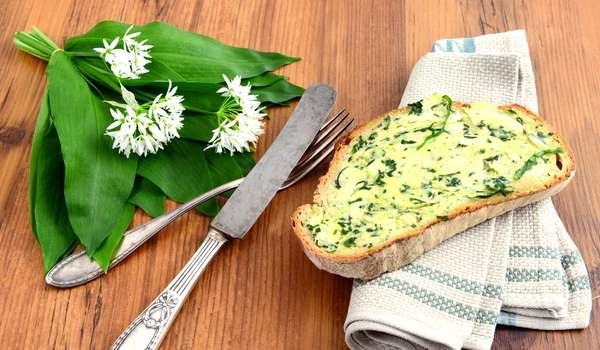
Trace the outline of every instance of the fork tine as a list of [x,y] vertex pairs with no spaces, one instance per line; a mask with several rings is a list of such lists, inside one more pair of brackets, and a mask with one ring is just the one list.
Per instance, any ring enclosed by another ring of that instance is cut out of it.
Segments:
[[333,117],[327,120],[325,124],[321,128],[303,155],[300,159],[297,164],[301,164],[306,160],[307,156],[311,154],[311,149],[320,143],[323,139],[331,134],[339,125],[342,122],[350,115],[345,109],[343,109]]
[[349,116],[349,112],[343,109],[332,118],[326,122],[324,126],[320,129],[315,138],[315,139],[311,144],[315,144],[320,142],[326,137],[341,123]]
[[319,132],[323,130],[328,127],[331,123],[343,113],[347,111],[344,109],[342,109],[333,117],[327,120],[320,129]]
[[353,123],[353,119],[352,118],[348,119],[344,119],[342,123],[337,125],[336,129],[333,129],[334,133],[330,132],[327,138],[322,139],[320,143],[313,144],[310,146],[296,166],[296,168],[301,168],[313,158],[317,156],[321,152],[328,147],[336,142],[340,135]]
[[353,123],[353,119],[351,118],[336,129],[335,133],[331,135],[325,140],[327,142],[322,142],[318,147],[312,146],[305,153],[306,159],[301,162],[295,167],[286,181],[280,189],[284,189],[296,183],[309,173],[317,166],[322,163],[325,159],[333,153],[335,149],[335,143],[341,135],[343,135]]
[[299,181],[305,176],[309,173],[324,160],[333,153],[335,149],[335,145],[330,145],[319,157],[301,169],[298,169],[299,172],[296,174],[292,174],[284,183],[281,187],[281,189],[285,189],[293,185]]

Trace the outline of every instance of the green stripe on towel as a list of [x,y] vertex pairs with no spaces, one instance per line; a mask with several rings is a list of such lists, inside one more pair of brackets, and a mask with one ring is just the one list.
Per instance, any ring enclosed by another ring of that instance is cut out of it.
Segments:
[[502,293],[502,288],[499,286],[489,284],[485,284],[472,280],[464,278],[442,271],[425,266],[414,263],[402,267],[401,271],[408,272],[426,278],[430,280],[453,288],[465,292],[480,295],[487,297],[500,297]]
[[386,276],[384,276],[368,281],[356,281],[355,285],[358,289],[364,286],[379,286],[391,289],[401,293],[430,307],[446,313],[452,316],[466,320],[484,324],[488,324],[492,325],[496,324],[498,313],[492,311],[476,308],[466,304],[458,302],[407,282]]

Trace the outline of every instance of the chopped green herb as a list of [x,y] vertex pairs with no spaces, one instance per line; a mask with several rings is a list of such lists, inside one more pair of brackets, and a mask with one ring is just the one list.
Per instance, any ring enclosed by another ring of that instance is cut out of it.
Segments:
[[321,229],[319,225],[314,225],[306,224],[306,226],[309,230],[313,234],[321,232]]
[[487,190],[479,192],[476,198],[488,198],[493,196],[497,194],[502,194],[504,197],[513,191],[509,187],[509,180],[503,176],[498,177],[485,179],[484,184]]
[[[357,187],[357,190],[368,190],[372,187],[370,187],[368,182],[364,180],[356,183]],[[358,186],[359,185],[361,186]]]
[[353,247],[356,245],[355,240],[356,242],[356,237],[351,237],[343,241],[343,245],[348,248]]
[[341,169],[337,176],[335,180],[335,187],[336,189],[340,189],[341,187],[340,180],[340,176],[344,170],[345,170],[349,167],[345,167]]
[[337,222],[341,229],[341,235],[345,235],[351,232],[352,227],[351,217],[349,216],[347,217],[343,217],[338,220],[338,222]]
[[502,125],[497,128],[494,128],[488,125],[487,124],[487,128],[491,134],[493,136],[500,139],[502,141],[507,141],[512,139],[515,137],[515,133],[511,131],[505,129]]
[[354,200],[348,202],[348,204],[351,204],[356,203],[362,201],[362,198],[360,197],[358,198],[357,198]]
[[442,221],[446,221],[449,220],[449,217],[445,215],[443,216],[437,216],[437,219]]
[[452,101],[448,95],[443,95],[441,103],[433,107],[440,106],[444,108],[444,112],[442,124],[439,128],[434,128],[433,125],[428,128],[431,133],[423,141],[418,147],[417,145],[417,150],[422,148],[427,142],[437,137],[446,131],[445,129],[447,121],[452,112]]
[[378,186],[381,186],[385,184],[385,181],[382,179],[385,177],[385,173],[383,171],[379,170],[377,175],[374,181],[374,184]]
[[393,138],[398,138],[408,133],[408,131],[403,131],[399,132],[393,135],[395,137]]
[[383,129],[384,130],[388,130],[391,122],[391,117],[388,115],[386,115],[386,116],[380,124],[379,127]]
[[362,135],[361,135],[353,146],[351,152],[353,154],[355,153],[366,145],[366,141],[362,138]]
[[415,144],[416,142],[417,141],[411,140],[401,140],[401,144]]
[[484,159],[484,161],[489,162],[497,161],[500,157],[500,154],[495,154],[497,155],[491,156],[489,157]]
[[462,184],[460,179],[456,177],[451,177],[453,178],[447,178],[446,181],[446,186],[451,187],[456,187]]
[[397,165],[395,161],[391,159],[386,159],[384,162],[385,165],[388,169],[386,173],[387,176],[392,176],[393,172],[397,169]]
[[461,173],[459,172],[461,171],[457,171],[455,172],[446,174],[442,174],[438,175],[439,180],[440,180],[445,177],[453,176]]
[[423,105],[422,104],[423,100],[419,100],[419,101],[412,103],[408,104],[408,106],[410,110],[409,114],[413,114],[420,115],[422,112]]
[[545,155],[562,153],[565,151],[560,147],[556,147],[558,148],[548,149],[542,150],[535,153],[530,157],[527,160],[523,166],[516,171],[513,177],[516,180],[520,179],[524,174],[526,172],[531,169],[536,165],[538,160],[543,158]]
[[423,204],[428,203],[418,198],[412,197],[410,197],[410,199],[411,203],[416,204]]
[[516,117],[517,122],[521,123],[519,124],[524,124],[524,123],[523,119],[519,116]]

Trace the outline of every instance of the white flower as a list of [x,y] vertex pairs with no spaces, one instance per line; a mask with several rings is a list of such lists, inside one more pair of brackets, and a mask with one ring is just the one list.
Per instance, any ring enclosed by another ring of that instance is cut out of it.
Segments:
[[155,154],[174,138],[179,138],[178,130],[183,127],[183,119],[182,114],[185,109],[182,104],[183,96],[176,95],[177,87],[173,87],[170,80],[168,88],[164,96],[160,94],[152,101],[140,105],[136,100],[134,94],[121,85],[121,91],[125,104],[113,101],[106,102],[115,107],[109,110],[114,120],[106,129],[106,134],[113,139],[113,148],[128,157],[132,152],[140,156],[145,156],[149,153]]
[[120,38],[119,36],[109,43],[107,40],[103,39],[104,48],[94,48],[94,51],[98,52],[107,64],[108,63],[113,74],[119,78],[128,79],[139,79],[141,75],[149,71],[144,67],[151,62],[150,50],[153,46],[146,44],[148,40],[138,41],[134,40],[142,33],[139,32],[129,33],[134,26],[130,26],[125,33],[123,37],[123,48],[117,48]]
[[219,126],[213,130],[207,149],[213,148],[218,154],[228,150],[232,155],[235,152],[250,151],[251,146],[255,145],[259,137],[263,132],[263,125],[262,120],[266,114],[258,101],[256,95],[250,94],[251,84],[241,85],[241,76],[238,75],[231,80],[223,74],[223,77],[227,86],[221,88],[216,92],[226,97],[217,114]]

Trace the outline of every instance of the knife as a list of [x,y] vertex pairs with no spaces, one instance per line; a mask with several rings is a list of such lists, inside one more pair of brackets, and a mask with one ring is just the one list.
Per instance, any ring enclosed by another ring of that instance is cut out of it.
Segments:
[[138,316],[116,340],[110,349],[157,349],[162,341],[187,297],[209,262],[230,239],[243,239],[288,176],[319,130],[335,101],[335,89],[323,84],[314,84],[305,91],[292,115],[274,142],[228,200],[209,226],[207,237],[185,266],[175,278],[151,304]]

